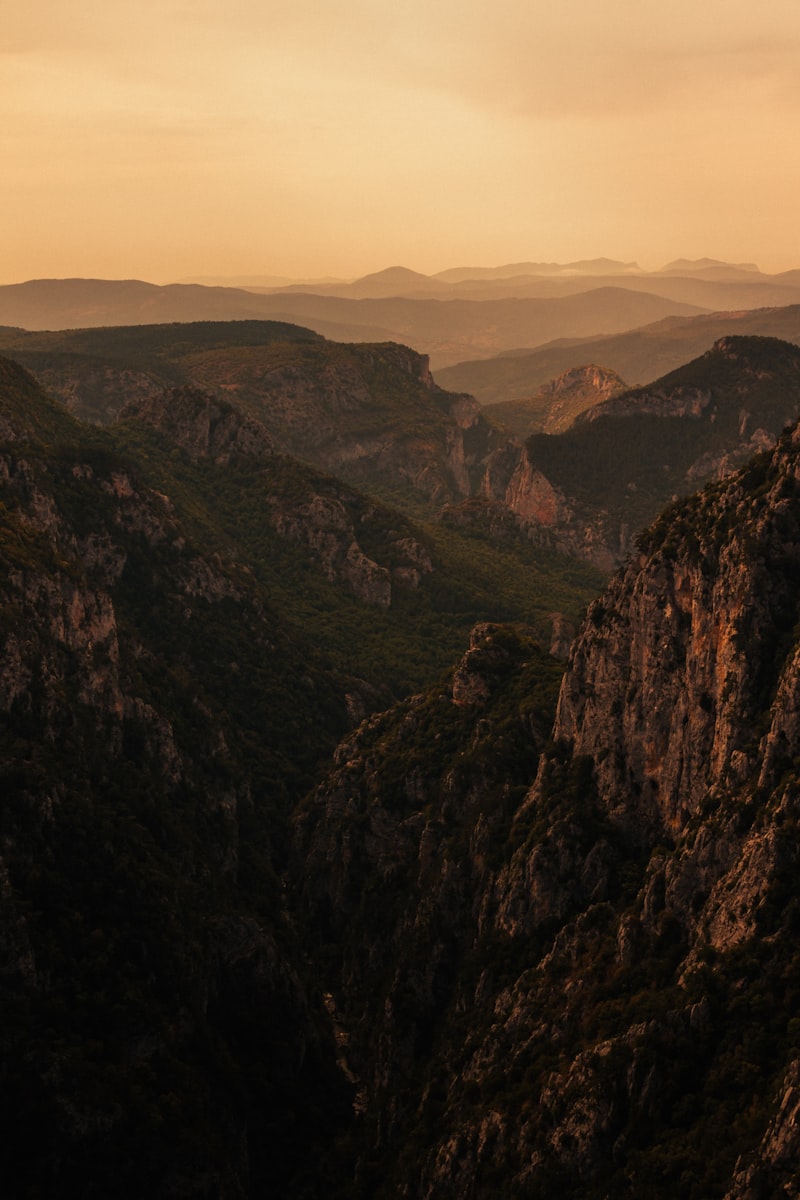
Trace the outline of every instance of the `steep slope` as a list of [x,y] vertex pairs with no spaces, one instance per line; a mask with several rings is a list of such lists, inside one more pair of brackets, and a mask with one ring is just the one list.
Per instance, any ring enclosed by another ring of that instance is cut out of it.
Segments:
[[639,555],[589,610],[564,678],[551,742],[544,748],[524,716],[533,660],[499,630],[483,628],[448,688],[365,727],[340,749],[337,769],[314,795],[300,819],[301,844],[307,856],[306,909],[340,1026],[340,1048],[360,1088],[355,1195],[421,1197],[552,1196],[750,1200],[796,1193],[800,972],[797,938],[800,807],[798,689],[800,606],[800,433],[796,426],[742,472],[666,512],[642,540]]
[[528,395],[564,371],[590,361],[601,363],[632,383],[645,384],[656,380],[709,349],[714,342],[725,336],[772,336],[800,345],[800,305],[791,304],[787,306],[712,313],[687,319],[671,318],[620,334],[586,339],[563,339],[532,352],[521,350],[494,358],[470,361],[436,369],[437,380],[443,387],[471,393],[483,404],[494,404]]
[[[218,1197],[315,1195],[319,1150],[348,1119],[350,1086],[337,1067],[333,1034],[289,911],[281,874],[288,867],[288,816],[347,729],[400,694],[434,679],[480,611],[529,612],[538,567],[453,538],[446,552],[402,515],[280,453],[262,423],[212,394],[182,385],[134,402],[111,430],[80,425],[18,365],[0,358],[0,967],[2,1115],[0,1178],[10,1195]],[[576,588],[558,576],[533,605],[547,628],[554,596]]]
[[773,444],[780,431],[800,414],[800,349],[776,339],[730,337],[721,340],[706,354],[646,388],[634,389],[603,401],[578,415],[572,428],[560,435],[533,435],[520,455],[506,448],[490,460],[483,485],[487,498],[507,504],[533,536],[551,538],[554,544],[609,568],[625,559],[636,533],[672,498],[687,494],[704,481],[722,477],[759,449]]
[[0,287],[0,323],[32,329],[60,329],[129,324],[257,319],[296,322],[342,341],[391,340],[410,345],[429,356],[438,366],[523,345],[533,346],[558,337],[617,332],[657,320],[668,315],[687,315],[702,311],[701,307],[618,286],[592,287],[577,295],[550,298],[466,300],[412,299],[400,296],[360,299],[321,294],[306,289],[260,294],[239,289],[180,285],[157,286],[137,281],[79,280],[36,280]]
[[4,347],[79,417],[100,422],[112,421],[128,400],[148,400],[170,385],[193,383],[244,409],[270,430],[279,448],[350,480],[390,494],[393,489],[442,502],[470,494],[482,460],[497,441],[472,398],[444,392],[433,383],[425,357],[395,344],[348,346],[328,342],[307,330],[274,322],[242,322],[128,327],[38,334],[6,334]]
[[558,433],[568,429],[579,414],[609,398],[627,390],[627,386],[614,371],[593,365],[572,368],[546,383],[532,396],[500,403],[484,405],[481,413],[519,438],[525,439],[535,432]]
[[482,623],[473,630],[469,649],[456,669],[438,686],[365,723],[337,748],[335,768],[296,813],[299,862],[294,871],[307,941],[337,1029],[342,1067],[356,1085],[356,1125],[340,1154],[356,1158],[354,1196],[395,1195],[396,1177],[389,1166],[400,1145],[409,1164],[428,1149],[425,1135],[409,1137],[421,1092],[441,1088],[430,1068],[452,1019],[461,1024],[453,1002],[466,961],[493,979],[493,951],[477,934],[485,923],[484,896],[508,850],[512,816],[534,774],[552,716],[562,667],[525,634],[508,627]]
[[284,450],[353,482],[379,490],[394,487],[440,501],[469,494],[477,462],[492,448],[493,432],[471,397],[446,393],[433,383],[425,357],[395,344],[349,346],[327,343],[323,345],[285,344],[264,352],[211,353],[184,365],[194,381],[227,395],[266,424]]
[[[307,983],[277,875],[290,799],[312,776],[321,756],[348,724],[345,681],[326,669],[312,646],[289,629],[251,569],[218,542],[200,544],[201,521],[186,521],[181,502],[142,481],[146,474],[105,435],[82,429],[13,363],[0,365],[2,507],[0,511],[0,771],[3,780],[0,842],[3,1129],[0,1176],[10,1195],[239,1196],[274,1184],[289,1195],[309,1145],[329,1135],[341,1089],[321,1009]],[[322,1095],[334,1106],[326,1116],[317,1107]]]

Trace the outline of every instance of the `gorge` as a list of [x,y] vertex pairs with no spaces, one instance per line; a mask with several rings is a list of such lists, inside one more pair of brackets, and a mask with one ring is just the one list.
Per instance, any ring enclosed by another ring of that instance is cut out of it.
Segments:
[[[671,501],[635,539],[610,581],[557,546],[539,546],[481,490],[502,455],[521,455],[469,400],[439,390],[414,352],[377,346],[345,349],[261,323],[242,355],[240,330],[217,330],[215,351],[204,328],[143,331],[147,384],[109,414],[107,396],[126,392],[107,347],[132,335],[106,331],[103,367],[72,357],[73,398],[92,396],[102,423],[80,422],[17,362],[0,360],[2,828],[0,914],[4,1131],[0,1171],[18,1195],[374,1197],[639,1196],[756,1200],[796,1189],[800,973],[797,945],[800,440],[796,424],[796,348],[773,339],[730,338],[655,390],[663,399],[705,381],[697,414],[644,414],[698,436],[674,467],[682,476],[709,448],[701,415],[716,405],[715,436],[732,414],[730,460],[703,490]],[[588,421],[597,446],[605,420],[617,438],[643,420],[641,408]],[[548,654],[551,633],[579,625],[567,662]],[[364,440],[369,421],[381,429],[378,450]],[[293,426],[297,396],[311,407]]]

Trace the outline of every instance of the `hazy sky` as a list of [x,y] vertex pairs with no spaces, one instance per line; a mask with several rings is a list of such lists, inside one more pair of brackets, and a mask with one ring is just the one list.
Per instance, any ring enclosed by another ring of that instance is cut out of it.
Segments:
[[793,0],[513,0],[112,0],[30,0],[5,7],[0,33],[1,283],[45,276],[140,277],[160,283],[194,274],[357,275],[399,263],[429,273],[452,266],[609,256],[656,267],[677,256],[753,261],[769,272],[800,266],[800,4]]

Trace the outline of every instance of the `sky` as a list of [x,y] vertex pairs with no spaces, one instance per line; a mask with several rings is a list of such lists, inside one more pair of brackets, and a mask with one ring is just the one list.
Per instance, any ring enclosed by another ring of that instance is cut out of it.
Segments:
[[139,278],[161,283],[197,276],[355,277],[397,264],[430,274],[450,267],[611,257],[654,269],[679,256],[755,263],[770,273],[800,266],[800,4],[795,0],[559,0],[246,0],[30,0],[6,7],[0,31],[1,284],[46,277]]

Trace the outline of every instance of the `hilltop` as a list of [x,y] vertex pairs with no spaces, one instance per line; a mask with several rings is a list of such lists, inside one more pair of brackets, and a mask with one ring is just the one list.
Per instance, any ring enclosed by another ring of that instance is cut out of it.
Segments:
[[187,284],[158,286],[138,281],[78,280],[40,280],[0,287],[0,324],[33,330],[176,322],[261,319],[298,323],[339,341],[398,341],[429,355],[436,365],[445,365],[475,354],[489,355],[521,345],[539,344],[557,337],[609,333],[651,322],[669,314],[686,314],[703,311],[696,305],[619,287],[616,279],[605,286],[578,289],[576,293],[552,298],[503,296],[472,300],[460,297],[410,298],[389,287],[389,295],[367,298],[351,294],[329,294],[324,287],[261,292]]
[[632,549],[636,535],[669,501],[688,494],[709,480],[722,478],[757,451],[772,446],[785,426],[800,417],[800,347],[777,339],[726,336],[703,355],[647,387],[623,391],[579,412],[569,429],[559,434],[535,433],[528,438],[524,451],[499,450],[489,461],[483,483],[484,494],[491,500],[508,506],[531,535],[587,558],[608,570],[624,561]]
[[616,372],[592,364],[570,368],[540,387],[534,395],[483,406],[483,414],[517,436],[524,439],[534,432],[556,433],[565,431],[580,413],[627,389],[626,385]]
[[496,404],[530,395],[547,382],[568,369],[592,362],[614,371],[632,384],[648,384],[703,353],[722,337],[729,335],[774,337],[800,344],[800,305],[794,303],[783,307],[716,313],[688,318],[670,318],[617,335],[555,341],[532,352],[521,350],[491,359],[475,360],[436,370],[437,380],[445,387],[470,392],[483,404]]

